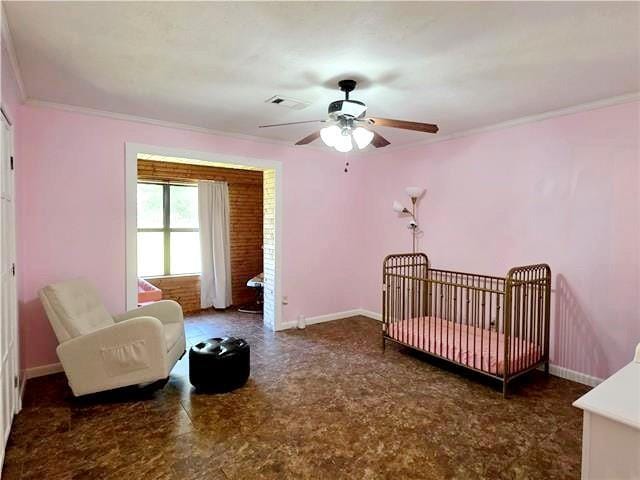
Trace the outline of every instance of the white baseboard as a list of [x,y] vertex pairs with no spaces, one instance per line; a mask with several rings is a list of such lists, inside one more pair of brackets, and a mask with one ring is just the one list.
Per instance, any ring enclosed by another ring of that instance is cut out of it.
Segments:
[[25,384],[26,380],[39,377],[57,373],[63,372],[62,364],[58,363],[43,365],[26,369],[25,374]]
[[27,381],[26,372],[27,371],[23,371],[20,377],[19,391],[18,396],[18,404],[16,409],[16,413],[17,413],[22,410],[22,406],[24,398],[24,394]]
[[[365,309],[359,308],[340,312],[305,318],[306,325],[310,325],[358,316],[364,316],[373,319],[377,321],[381,321],[381,314]],[[586,385],[594,387],[603,381],[603,379],[556,365],[550,364],[550,373],[555,376]],[[21,399],[26,380],[43,376],[62,372],[64,370],[59,362],[53,364],[45,365],[26,369],[24,379],[21,386]],[[284,330],[297,328],[297,322],[289,322],[282,325],[279,330]]]
[[571,370],[567,368],[558,366],[557,365],[549,364],[549,370],[550,374],[565,379],[586,385],[594,387],[601,383],[603,379],[583,373]]
[[[358,316],[364,316],[381,322],[381,314],[361,308],[339,312],[306,318],[305,323],[306,325],[310,325]],[[283,324],[279,330],[284,330],[298,327],[297,326],[297,322],[288,322]]]
[[[375,312],[362,308],[307,318],[306,325],[309,325],[348,318],[359,315],[368,317],[377,321],[381,321],[382,317],[380,313]],[[567,368],[551,364],[550,367],[550,374],[565,379],[590,386],[596,386],[603,381],[603,379],[579,372],[571,370]],[[290,322],[284,324],[280,330],[284,330],[297,327],[297,322]]]
[[382,315],[379,313],[364,309],[360,308],[359,310],[359,314],[367,317],[381,322],[382,320]]
[[[332,321],[340,319],[349,318],[354,316],[361,315],[361,309],[354,309],[345,311],[305,318],[305,324],[310,325]],[[297,321],[292,322],[286,322],[280,326],[279,330],[285,330],[297,327]]]

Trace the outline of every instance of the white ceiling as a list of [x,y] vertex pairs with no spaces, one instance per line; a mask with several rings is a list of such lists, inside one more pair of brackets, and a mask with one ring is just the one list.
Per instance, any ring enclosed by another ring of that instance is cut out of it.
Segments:
[[[362,82],[352,97],[368,103],[370,115],[440,124],[442,136],[544,112],[640,91],[640,3],[486,3],[328,3],[42,2],[4,2],[27,98],[188,124],[225,132],[293,142],[316,128],[308,125],[257,130],[259,124],[325,118],[328,102],[343,97],[335,88],[336,81],[349,76]],[[397,146],[425,139],[426,134],[379,127],[379,131]],[[296,111],[263,102],[276,94],[311,102],[307,109]]]

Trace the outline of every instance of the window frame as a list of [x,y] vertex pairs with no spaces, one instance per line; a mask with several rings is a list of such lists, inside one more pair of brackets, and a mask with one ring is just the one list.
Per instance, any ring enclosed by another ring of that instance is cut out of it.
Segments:
[[136,187],[140,184],[149,184],[163,186],[163,202],[162,206],[163,214],[163,228],[141,228],[137,227],[137,233],[148,232],[159,232],[163,233],[163,249],[164,253],[163,258],[164,266],[162,275],[153,275],[142,278],[154,278],[166,276],[181,276],[200,275],[202,271],[187,273],[171,274],[171,232],[199,232],[200,228],[172,228],[170,225],[171,200],[170,191],[171,186],[197,188],[197,184],[193,183],[184,183],[173,181],[169,181],[137,180]]

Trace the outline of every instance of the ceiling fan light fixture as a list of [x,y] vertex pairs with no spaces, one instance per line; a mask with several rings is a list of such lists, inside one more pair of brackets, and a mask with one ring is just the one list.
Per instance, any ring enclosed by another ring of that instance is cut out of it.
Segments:
[[[314,131],[305,137],[297,141],[294,145],[307,145],[320,138],[327,146],[332,147],[341,152],[349,152],[354,148],[353,143],[357,145],[358,149],[363,149],[370,144],[376,148],[387,147],[391,143],[379,133],[358,126],[380,126],[429,133],[437,133],[439,129],[437,125],[418,122],[376,117],[366,118],[367,106],[363,102],[350,99],[350,93],[356,88],[357,82],[352,79],[345,79],[338,82],[339,89],[344,92],[345,98],[331,102],[328,108],[328,119],[321,120],[300,121],[266,125],[260,125],[259,128],[274,127],[310,123],[326,123],[326,127]],[[268,102],[282,104],[290,99],[282,97],[272,97]],[[412,197],[413,201],[418,197]]]
[[341,136],[341,132],[338,126],[334,125],[330,125],[330,126],[322,128],[320,132],[320,136],[323,141],[327,146],[331,147],[335,146]]
[[353,137],[359,149],[363,149],[370,144],[374,136],[373,132],[370,131],[362,127],[357,127],[353,132]]
[[347,134],[341,134],[335,143],[334,148],[338,151],[344,153],[351,151],[353,148],[352,140],[351,139],[351,135]]
[[368,108],[361,102],[349,100],[343,100],[342,103],[340,113],[343,115],[348,115],[357,118],[364,114]]

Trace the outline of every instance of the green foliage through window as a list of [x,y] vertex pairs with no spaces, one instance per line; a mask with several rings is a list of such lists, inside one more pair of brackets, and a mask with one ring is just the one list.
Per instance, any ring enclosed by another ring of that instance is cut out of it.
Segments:
[[145,183],[140,182],[137,187],[138,243],[138,276],[152,276],[199,273],[200,269],[200,257],[197,186]]

